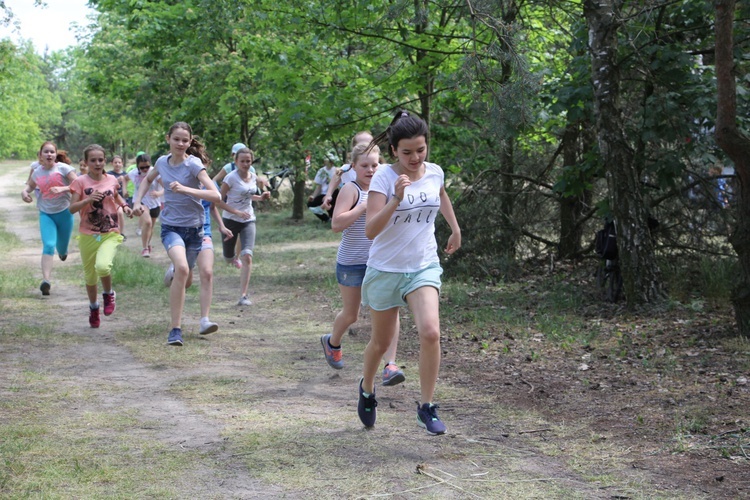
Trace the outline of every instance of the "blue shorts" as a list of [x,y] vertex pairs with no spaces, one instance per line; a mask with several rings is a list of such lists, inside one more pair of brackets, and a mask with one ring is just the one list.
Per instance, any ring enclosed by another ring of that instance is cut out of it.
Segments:
[[362,285],[362,305],[367,306],[376,311],[382,311],[393,308],[407,305],[405,298],[408,294],[422,287],[429,286],[436,288],[439,293],[441,286],[441,276],[443,271],[439,263],[433,263],[425,268],[414,273],[400,273],[384,272],[368,267]]
[[187,261],[189,269],[193,268],[197,259],[198,254],[202,248],[204,232],[203,227],[194,228],[182,227],[178,227],[161,224],[161,241],[167,252],[174,246],[181,246],[185,247]]
[[336,263],[336,275],[338,283],[343,286],[352,287],[361,287],[367,268],[366,264],[356,265],[347,265]]

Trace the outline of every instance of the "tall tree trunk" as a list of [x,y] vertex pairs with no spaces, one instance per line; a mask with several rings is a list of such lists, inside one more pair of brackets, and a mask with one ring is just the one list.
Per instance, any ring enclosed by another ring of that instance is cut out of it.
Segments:
[[633,154],[625,133],[622,112],[619,101],[620,87],[620,77],[616,59],[621,0],[584,0],[584,11],[588,24],[594,92],[594,107],[598,143],[605,166],[610,199],[616,222],[620,265],[623,276],[625,294],[629,309],[641,304],[659,301],[664,297],[659,270],[656,264],[654,249],[647,223],[648,216],[639,176],[634,161]]
[[738,327],[738,333],[743,336],[750,336],[750,198],[745,192],[750,186],[750,139],[737,128],[737,102],[733,50],[733,29],[736,0],[716,0],[715,45],[715,65],[717,81],[717,102],[716,141],[734,163],[735,171],[739,181],[735,201],[737,213],[736,223],[728,240],[738,255],[740,272],[735,287],[732,292],[732,300]]
[[[563,196],[560,205],[560,240],[558,248],[558,258],[563,259],[570,258],[579,253],[581,249],[582,227],[580,220],[586,196],[586,192],[580,194]],[[578,162],[578,142],[580,131],[578,124],[568,122],[563,137],[563,162],[566,167],[574,165]]]

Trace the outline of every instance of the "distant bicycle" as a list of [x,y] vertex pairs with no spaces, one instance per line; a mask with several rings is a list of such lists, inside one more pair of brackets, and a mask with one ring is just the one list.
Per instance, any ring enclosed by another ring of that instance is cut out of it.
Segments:
[[285,179],[289,179],[289,184],[293,187],[292,181],[294,174],[292,167],[285,166],[275,172],[272,171],[264,172],[268,179],[268,186],[274,198],[278,197],[278,190],[283,183]]

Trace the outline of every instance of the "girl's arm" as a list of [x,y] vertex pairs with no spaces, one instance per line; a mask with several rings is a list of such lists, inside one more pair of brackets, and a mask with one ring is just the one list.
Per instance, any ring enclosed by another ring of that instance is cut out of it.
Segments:
[[221,184],[221,181],[224,179],[227,174],[226,170],[222,167],[218,173],[214,176],[213,181],[218,184]]
[[141,201],[146,194],[152,182],[154,181],[158,174],[158,170],[154,168],[149,171],[145,178],[141,181],[140,185],[137,190],[133,199],[133,206],[132,213],[137,216],[140,216],[144,210],[141,204]]
[[124,214],[131,218],[133,217],[133,212],[131,208],[127,204],[125,200],[119,193],[115,192],[114,196],[115,202],[123,211]]
[[205,189],[196,189],[185,186],[176,181],[172,182],[169,187],[174,193],[190,195],[199,199],[203,199],[212,203],[219,203],[221,197],[219,192],[215,185],[207,173],[205,169],[204,169],[199,172],[197,177]]
[[259,195],[252,195],[252,200],[255,201],[260,201],[270,199],[271,195],[270,191],[266,191]]
[[316,183],[316,186],[313,192],[308,198],[309,201],[312,201],[320,192],[322,188],[322,185]]
[[452,233],[448,240],[445,252],[449,255],[451,255],[461,247],[461,231],[456,218],[451,201],[445,190],[444,186],[442,186],[440,192],[440,198],[441,202],[440,211],[451,229]]
[[67,186],[55,186],[50,188],[50,192],[54,194],[58,194],[68,192],[70,192],[69,184],[78,177],[74,171],[70,171],[66,177],[69,183]]
[[80,194],[74,191],[72,193],[71,203],[69,209],[70,213],[75,213],[79,211],[84,207],[89,204],[99,201],[103,199],[105,195],[101,191],[95,190],[88,196],[82,199]]
[[340,190],[334,210],[331,226],[332,232],[340,232],[352,225],[362,214],[366,212],[367,204],[362,203],[352,208],[352,205],[357,202],[358,192],[357,188],[349,182]]
[[27,185],[21,193],[22,199],[24,202],[31,203],[33,200],[29,194],[34,191],[37,186],[34,180],[33,181],[30,176],[27,181]]
[[365,234],[368,239],[373,239],[382,232],[393,214],[396,210],[403,199],[405,188],[412,183],[406,175],[400,175],[394,184],[395,192],[391,199],[387,200],[386,195],[378,192],[369,192],[366,214],[366,219]]
[[342,173],[343,173],[341,168],[337,168],[335,171],[329,184],[329,188],[326,195],[324,197],[321,207],[326,210],[330,209],[333,194],[339,186],[341,182]]
[[164,190],[161,178],[160,177],[154,182],[158,183],[158,184],[161,188],[150,192],[150,196],[156,198],[160,197],[164,195]]
[[221,233],[224,235],[224,241],[227,241],[232,238],[233,234],[224,224],[216,204],[212,204],[210,210],[211,215],[218,225],[219,231]]

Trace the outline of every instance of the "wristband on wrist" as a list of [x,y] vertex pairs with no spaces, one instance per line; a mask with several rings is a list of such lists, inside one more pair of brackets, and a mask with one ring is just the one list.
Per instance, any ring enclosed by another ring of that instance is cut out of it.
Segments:
[[400,197],[394,193],[393,196],[393,198],[397,199],[399,203],[404,199]]

